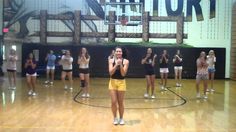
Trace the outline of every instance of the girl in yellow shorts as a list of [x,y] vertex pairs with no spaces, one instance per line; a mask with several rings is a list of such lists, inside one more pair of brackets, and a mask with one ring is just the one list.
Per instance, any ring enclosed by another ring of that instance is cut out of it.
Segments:
[[[113,124],[116,125],[121,124],[119,125],[124,125],[125,123],[123,119],[124,107],[124,97],[126,89],[125,75],[126,75],[128,69],[129,63],[130,62],[126,59],[125,58],[126,54],[122,49],[121,47],[116,47],[115,50],[115,57],[109,59],[109,71],[110,77],[109,88],[111,99],[111,107],[114,118],[114,120]],[[117,110],[119,110],[120,118],[119,120],[117,117]]]

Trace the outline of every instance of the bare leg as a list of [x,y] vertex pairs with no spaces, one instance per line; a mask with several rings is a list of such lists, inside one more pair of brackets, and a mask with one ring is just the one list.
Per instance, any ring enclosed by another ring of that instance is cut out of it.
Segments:
[[89,91],[89,80],[90,82],[89,74],[86,74],[84,75],[85,79],[84,77],[85,81],[85,93],[87,93],[88,95]]
[[155,75],[151,75],[150,82],[151,80],[151,94],[154,95],[155,87]]
[[211,89],[213,89],[214,79],[215,73],[211,73],[210,76],[211,74],[211,79],[210,77],[211,81]]
[[207,89],[207,85],[208,87],[207,82],[207,80],[203,80],[204,90],[204,95],[206,95]]
[[165,83],[164,81],[164,87],[166,87],[167,83],[168,73],[164,73],[164,77],[165,81],[164,79]]
[[16,87],[16,71],[12,73],[13,77],[13,86]]
[[151,82],[150,78],[151,80],[150,75],[146,75],[146,80],[147,84],[146,89],[146,93],[149,94],[150,86]]
[[175,77],[176,87],[178,83],[178,69],[174,69],[175,73]]
[[164,73],[160,73],[161,77],[161,84],[163,87],[163,83]]
[[[81,73],[79,75],[80,76],[80,81],[82,82],[82,81],[85,81],[85,75],[83,73]],[[85,84],[84,84],[84,86],[81,86],[82,89],[84,94],[86,91],[85,91]],[[85,83],[85,82],[84,82]]]
[[8,72],[8,75],[9,87],[12,87],[12,73],[10,72]]
[[70,88],[73,88],[73,81],[72,72],[68,72],[67,74],[70,84]]
[[112,109],[113,117],[116,118],[117,116],[117,91],[113,90],[110,90],[111,102],[111,111]]
[[47,69],[46,74],[46,81],[50,81],[49,80],[50,69]]
[[63,83],[64,86],[66,86],[65,80],[66,74],[66,72],[62,71],[61,74],[61,79]]
[[124,98],[125,92],[123,91],[118,91],[118,97],[117,95],[118,99],[119,111],[120,119],[123,119],[124,109]]
[[38,77],[34,76],[31,76],[31,81],[33,92],[35,92],[36,82],[36,78]]
[[179,78],[179,84],[181,84],[182,80],[182,69],[180,69],[178,73],[179,75],[178,74]]
[[55,70],[53,69],[51,69],[51,82],[54,82],[54,78]]
[[32,89],[31,76],[26,76],[27,84],[29,90],[33,90]]
[[199,87],[200,81],[201,80],[196,77],[196,87],[197,97],[199,95],[200,97]]

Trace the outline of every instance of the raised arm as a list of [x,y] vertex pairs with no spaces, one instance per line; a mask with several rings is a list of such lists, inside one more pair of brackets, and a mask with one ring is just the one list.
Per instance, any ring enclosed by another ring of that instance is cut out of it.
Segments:
[[109,59],[109,67],[108,65],[109,69],[109,72],[110,76],[114,74],[118,66],[118,64],[116,64],[113,66],[114,59]]
[[121,63],[120,67],[120,71],[122,76],[125,76],[127,73],[129,65],[129,61],[125,59],[124,60],[124,67]]
[[141,64],[145,64],[148,57],[147,56],[141,60]]
[[157,56],[156,53],[153,57],[152,64],[153,67],[155,65],[155,61]]

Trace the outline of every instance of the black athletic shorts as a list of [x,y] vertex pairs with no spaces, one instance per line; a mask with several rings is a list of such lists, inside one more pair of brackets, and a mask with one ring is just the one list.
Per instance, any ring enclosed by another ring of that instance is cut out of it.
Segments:
[[88,74],[89,74],[89,68],[79,68],[79,73]]

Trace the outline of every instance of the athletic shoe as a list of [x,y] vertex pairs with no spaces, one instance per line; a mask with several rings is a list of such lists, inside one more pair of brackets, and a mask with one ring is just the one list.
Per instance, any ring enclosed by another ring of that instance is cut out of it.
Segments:
[[120,125],[124,125],[125,123],[123,119],[120,119],[119,122]]
[[216,90],[212,89],[211,88],[211,92],[214,92]]
[[163,90],[166,91],[167,91],[167,88],[165,86]]
[[51,85],[53,85],[53,82],[50,82]]
[[144,95],[144,98],[148,98],[149,96],[146,92]]
[[153,94],[151,97],[151,99],[155,99],[156,98]]
[[33,91],[32,96],[36,96],[36,92],[34,92]]
[[182,84],[179,84],[179,87],[182,87]]
[[73,90],[73,87],[70,87],[70,90]]
[[86,96],[86,94],[84,93],[81,95],[84,99]]
[[114,118],[113,124],[116,125],[118,125],[119,122],[117,118]]
[[67,85],[65,85],[64,88],[66,91],[68,89]]
[[203,98],[206,99],[208,98],[207,95],[204,95]]
[[198,98],[202,98],[201,97],[200,93],[197,93],[196,97]]
[[87,93],[86,96],[88,98],[91,96],[89,95],[91,94]]
[[28,95],[32,95],[33,91],[31,89],[28,93]]
[[163,86],[161,86],[161,90],[165,91],[165,87]]
[[207,92],[209,92],[211,90],[207,88],[206,91]]
[[12,89],[15,90],[16,88],[16,86],[13,86]]
[[176,87],[180,87],[180,84],[178,83],[176,83]]
[[45,84],[49,83],[49,81],[45,81]]

